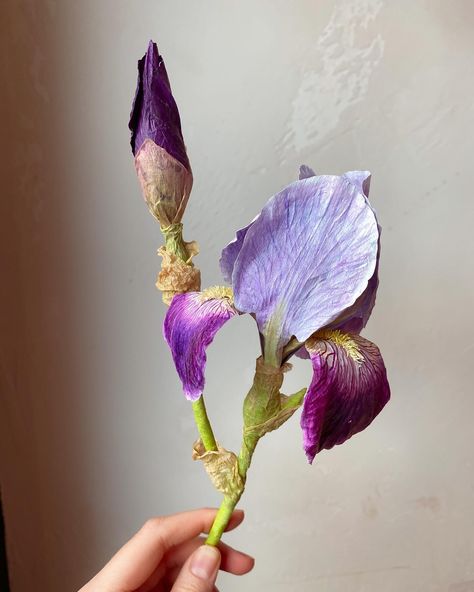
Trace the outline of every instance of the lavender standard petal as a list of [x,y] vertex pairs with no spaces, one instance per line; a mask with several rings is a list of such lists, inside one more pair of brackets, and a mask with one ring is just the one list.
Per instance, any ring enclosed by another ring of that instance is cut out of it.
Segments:
[[324,339],[313,339],[308,341],[307,345],[313,365],[313,379],[305,397],[301,419],[301,425],[303,432],[303,446],[310,464],[318,452],[344,442],[352,436],[366,428],[380,412],[390,398],[390,390],[382,357],[376,345],[360,336],[343,334],[337,331],[328,331]]
[[373,274],[376,265],[378,232],[374,213],[356,186],[344,177],[330,176],[315,176],[293,183],[269,201],[258,218],[247,231],[242,247],[235,261],[232,278],[236,308],[243,312],[255,313],[259,328],[265,337],[266,347],[271,347],[275,356],[293,335],[302,343],[315,331],[333,321],[361,295]]
[[[380,253],[380,240],[381,228],[378,224],[378,230],[379,234],[376,266],[373,274],[368,282],[367,287],[363,293],[352,306],[345,310],[340,316],[330,327],[334,329],[339,329],[343,332],[358,333],[366,326],[375,305],[376,297],[379,281],[378,277]],[[369,171],[351,171],[344,174],[368,199],[370,187],[371,175]],[[367,199],[368,206],[371,206]]]
[[232,275],[235,261],[240,252],[246,235],[249,229],[258,217],[257,215],[250,224],[236,232],[236,236],[223,250],[219,262],[222,274],[226,282],[230,284],[232,283]]
[[197,400],[203,392],[205,380],[204,375],[206,360],[206,349],[213,339],[218,330],[233,316],[237,314],[229,298],[217,298],[207,297],[206,292],[189,292],[176,295],[173,299],[166,315],[163,329],[165,338],[170,348],[177,372],[182,382],[185,396],[192,401]]
[[168,77],[163,59],[159,54],[156,44],[150,41],[147,52],[143,58],[138,62],[138,77],[137,88],[130,118],[129,127],[132,132],[131,143],[133,154],[136,154],[146,139],[151,139],[156,145],[160,146],[189,170],[191,170],[184,143],[178,109],[172,94]]
[[370,171],[350,171],[342,175],[346,178],[359,189],[359,190],[367,199],[369,196],[370,187],[371,179],[371,175]]
[[[241,249],[248,230],[259,216],[258,214],[250,224],[236,232],[236,237],[223,249],[220,260],[221,271],[225,280],[229,283],[232,283],[232,274],[235,261]],[[316,175],[312,168],[306,165],[301,165],[299,171],[299,179],[309,178]]]
[[334,322],[330,324],[330,329],[337,329],[347,333],[360,333],[367,323],[370,317],[375,304],[377,291],[379,282],[378,275],[380,251],[380,240],[379,245],[375,270],[372,276],[369,280],[365,290],[352,306],[345,310]]

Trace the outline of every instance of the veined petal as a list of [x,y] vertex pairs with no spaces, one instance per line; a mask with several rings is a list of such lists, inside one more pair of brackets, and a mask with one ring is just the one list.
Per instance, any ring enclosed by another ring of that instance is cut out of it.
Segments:
[[247,232],[239,253],[234,263],[232,278],[236,309],[254,314],[271,357],[277,359],[282,348],[293,335],[302,343],[313,333],[333,321],[361,295],[374,272],[377,254],[378,232],[375,216],[365,197],[349,179],[336,176],[314,176],[293,183],[270,200]]
[[310,464],[318,452],[344,442],[352,436],[366,428],[380,412],[390,398],[390,391],[383,359],[376,345],[358,335],[345,334],[338,331],[325,330],[320,332],[305,343],[313,364],[313,378],[304,400],[301,422],[304,449]]
[[176,295],[172,301],[164,321],[164,336],[171,350],[177,372],[183,384],[184,395],[193,402],[200,397],[203,391],[205,382],[204,371],[207,358],[206,349],[213,339],[218,330],[233,316],[237,314],[232,301],[232,293],[229,288],[215,287],[199,292],[189,292]]
[[241,250],[247,232],[259,215],[257,215],[250,223],[250,224],[236,232],[236,237],[223,249],[220,260],[219,260],[221,271],[226,282],[230,284],[232,283],[232,275],[235,261]]
[[377,291],[379,282],[378,275],[380,251],[380,240],[377,255],[376,266],[373,274],[369,281],[365,290],[352,306],[346,309],[330,326],[331,329],[338,329],[343,332],[359,334],[367,324],[375,304]]
[[[225,280],[230,284],[232,281],[232,275],[235,261],[241,250],[246,234],[249,229],[259,216],[259,213],[247,226],[237,231],[236,236],[223,250],[221,255],[220,262],[221,271]],[[308,165],[301,165],[299,169],[299,180],[315,176],[316,174]]]
[[350,171],[342,175],[346,178],[359,189],[359,193],[360,191],[367,199],[369,196],[370,185],[371,179],[371,175],[370,171]]
[[[367,323],[374,308],[379,281],[378,277],[380,253],[380,240],[381,228],[378,224],[379,239],[378,237],[376,266],[372,276],[369,280],[365,290],[352,306],[345,310],[329,327],[333,329],[338,329],[343,332],[354,333],[360,333]],[[368,198],[370,187],[371,175],[369,171],[351,171],[344,174],[359,190],[367,198]],[[367,199],[367,204],[371,207]],[[375,217],[376,214],[372,207]]]

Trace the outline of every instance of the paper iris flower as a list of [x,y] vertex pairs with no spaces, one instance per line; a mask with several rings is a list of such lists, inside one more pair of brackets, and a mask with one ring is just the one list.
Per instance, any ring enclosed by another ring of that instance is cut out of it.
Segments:
[[156,44],[150,41],[147,52],[138,63],[138,76],[137,87],[130,117],[129,127],[132,133],[131,140],[132,151],[135,157],[135,165],[144,196],[151,212],[160,222],[163,228],[181,221],[192,187],[193,177],[182,134],[179,112],[171,90],[170,84],[163,59],[159,54]]
[[293,353],[309,358],[313,367],[313,378],[304,398],[301,422],[304,449],[310,463],[319,451],[342,443],[368,426],[389,400],[390,392],[383,360],[377,346],[359,335],[371,314],[377,289],[380,229],[374,212],[368,201],[370,174],[365,171],[350,172],[340,176],[316,175],[307,167],[301,167],[299,179],[271,198],[257,217],[246,227],[238,231],[234,240],[224,248],[220,262],[224,279],[232,286],[179,294],[174,297],[164,322],[164,335],[169,346],[187,398],[196,401],[203,392],[206,349],[219,329],[234,315],[248,313],[254,317],[260,334],[265,364],[280,367]]

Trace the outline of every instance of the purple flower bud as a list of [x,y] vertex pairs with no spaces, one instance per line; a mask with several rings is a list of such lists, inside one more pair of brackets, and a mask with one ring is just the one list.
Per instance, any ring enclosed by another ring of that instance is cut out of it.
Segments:
[[129,127],[132,133],[131,144],[138,176],[145,199],[152,213],[164,227],[181,221],[192,186],[192,174],[182,134],[178,109],[172,94],[164,62],[158,51],[156,44],[150,41],[147,52],[138,63],[138,82],[129,123]]

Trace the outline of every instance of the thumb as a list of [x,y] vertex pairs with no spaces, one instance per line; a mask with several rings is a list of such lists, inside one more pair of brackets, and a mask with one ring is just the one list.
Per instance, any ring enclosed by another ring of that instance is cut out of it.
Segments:
[[221,556],[219,550],[215,547],[207,545],[202,545],[190,556],[183,566],[175,582],[171,592],[210,592],[214,589],[214,585],[221,560]]

